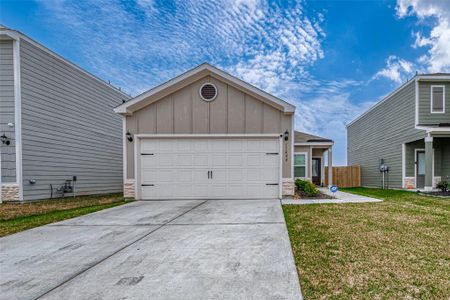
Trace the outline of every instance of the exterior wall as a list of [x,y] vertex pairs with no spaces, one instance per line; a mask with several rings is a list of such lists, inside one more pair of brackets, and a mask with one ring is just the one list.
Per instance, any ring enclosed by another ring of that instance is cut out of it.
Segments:
[[450,137],[446,138],[434,138],[434,142],[435,140],[439,150],[435,152],[435,177],[440,177],[440,179],[445,181],[450,182]]
[[321,158],[321,173],[322,181],[324,181],[325,175],[326,177],[325,170],[324,151],[327,149],[319,148],[314,148],[314,146],[294,146],[294,153],[301,152],[306,152],[307,154],[307,160],[306,177],[310,180],[312,180],[312,158]]
[[15,127],[9,127],[7,123],[15,123],[14,75],[13,52],[13,40],[2,40],[0,43],[0,135],[5,134],[10,140],[10,145],[8,146],[0,142],[0,151],[1,155],[0,159],[1,165],[1,183],[11,183],[16,182],[16,163],[15,140]]
[[[441,138],[435,137],[433,142],[434,156],[434,170],[433,187],[438,182],[442,180],[450,181],[450,138]],[[415,149],[425,149],[425,144],[424,139],[409,143],[405,144],[405,183],[407,183],[404,188],[415,188],[415,167],[416,169],[415,160]]]
[[379,164],[381,157],[389,167],[389,186],[395,188],[402,188],[402,144],[425,138],[425,131],[415,129],[415,85],[413,80],[387,99],[379,104],[371,110],[347,127],[347,160],[349,165],[361,165],[361,180],[363,186],[368,186],[377,187],[381,185],[381,176],[379,170]]
[[[113,108],[122,103],[122,99],[129,98],[111,86],[91,77],[63,60],[55,57],[22,39],[20,50],[21,63],[22,129],[23,188],[24,200],[50,198],[50,184],[58,186],[77,175],[76,194],[92,194],[121,192],[123,187],[122,164],[122,118],[113,112]],[[31,179],[36,180],[35,184],[30,183]]]
[[425,149],[425,143],[423,139],[421,139],[421,140],[409,143],[405,145],[405,176],[408,177],[415,177],[415,159],[416,161],[415,154],[415,149]]
[[[252,134],[284,133],[287,129],[293,137],[292,122],[292,114],[286,115],[282,112],[248,95],[237,89],[214,78],[208,76],[175,92],[170,95],[143,108],[131,115],[127,116],[126,123],[127,130],[132,134]],[[291,178],[291,162],[292,156],[291,139],[287,142],[283,142],[283,157],[282,172],[283,178]],[[218,90],[217,98],[211,102],[207,102],[201,99],[198,92],[201,85],[207,82],[215,83]],[[126,141],[127,161],[127,179],[134,179],[134,143]]]
[[[433,124],[446,123],[450,123],[450,82],[445,82],[439,81],[435,82],[423,81],[419,81],[419,118],[418,123],[421,125]],[[431,113],[431,85],[445,85],[445,113]]]

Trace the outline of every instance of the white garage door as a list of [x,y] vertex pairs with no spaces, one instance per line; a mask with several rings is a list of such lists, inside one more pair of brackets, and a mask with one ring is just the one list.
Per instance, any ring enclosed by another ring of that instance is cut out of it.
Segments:
[[280,138],[167,138],[159,139],[152,138],[140,140],[140,167],[138,171],[140,175],[140,199],[237,199],[280,198]]

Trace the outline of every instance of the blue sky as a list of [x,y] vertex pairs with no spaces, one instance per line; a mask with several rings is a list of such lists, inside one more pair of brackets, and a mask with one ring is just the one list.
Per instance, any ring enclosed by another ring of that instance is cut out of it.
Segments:
[[133,95],[144,91],[206,61],[226,71],[296,105],[296,129],[335,139],[335,164],[346,165],[346,136],[345,125],[417,72],[450,72],[450,0],[350,1],[279,1],[237,0],[215,1],[168,1],[146,0],[125,1],[113,0],[46,1],[2,0],[0,4],[0,23],[24,33],[66,58]]

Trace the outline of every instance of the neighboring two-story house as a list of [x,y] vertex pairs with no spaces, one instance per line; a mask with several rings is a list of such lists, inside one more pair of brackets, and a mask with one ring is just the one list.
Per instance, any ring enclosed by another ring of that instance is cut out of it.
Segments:
[[[1,178],[0,182],[1,194],[0,201],[16,201],[49,198],[53,195],[61,196],[62,191],[79,194],[93,194],[121,192],[123,183],[122,170],[122,120],[112,109],[131,97],[126,94],[71,63],[20,32],[0,26],[0,152]],[[74,176],[76,176],[75,189],[73,187]]]
[[[439,181],[450,181],[450,74],[446,73],[417,75],[382,100],[347,126],[347,155],[349,165],[360,165],[362,173],[362,186],[381,187],[384,174],[385,186],[393,188],[398,188],[432,190]],[[382,163],[388,167],[390,171],[383,174],[380,170]]]

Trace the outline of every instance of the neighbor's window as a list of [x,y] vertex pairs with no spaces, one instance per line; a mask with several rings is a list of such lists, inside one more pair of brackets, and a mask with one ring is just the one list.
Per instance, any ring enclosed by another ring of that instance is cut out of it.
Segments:
[[444,113],[445,111],[445,98],[444,93],[445,89],[444,86],[432,86],[431,89],[431,112],[434,113]]
[[298,154],[294,154],[294,177],[305,178],[306,176],[306,154],[304,153],[300,154],[299,152]]

